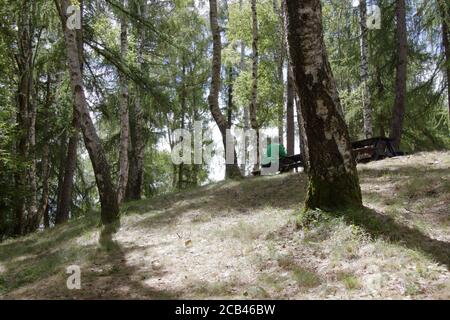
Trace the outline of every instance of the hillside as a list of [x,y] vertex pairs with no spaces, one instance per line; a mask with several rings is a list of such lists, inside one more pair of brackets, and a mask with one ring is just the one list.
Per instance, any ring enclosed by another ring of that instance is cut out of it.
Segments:
[[[98,213],[94,212],[55,229],[0,243],[0,298],[150,298],[206,298],[341,299],[375,298],[450,299],[450,152],[433,152],[396,158],[358,166],[366,209],[359,212],[338,212],[327,214],[307,228],[297,229],[294,216],[300,212],[306,186],[304,173],[245,179],[240,182],[226,182],[210,185],[184,193],[170,194],[129,204],[123,208],[121,228],[112,241],[105,240],[99,247]],[[66,289],[66,267],[70,265],[80,265],[82,290]]]

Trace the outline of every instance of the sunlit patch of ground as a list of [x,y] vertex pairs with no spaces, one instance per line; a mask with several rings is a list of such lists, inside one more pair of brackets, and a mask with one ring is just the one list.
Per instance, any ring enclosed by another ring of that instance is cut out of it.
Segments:
[[[390,159],[359,166],[360,176],[366,209],[356,212],[318,213],[320,218],[306,229],[295,229],[295,215],[301,210],[306,184],[304,174],[291,174],[268,177],[249,178],[241,182],[224,182],[189,191],[131,203],[125,206],[120,230],[100,247],[96,213],[53,230],[0,244],[0,298],[149,298],[203,298],[352,299],[379,298],[424,299],[450,299],[450,152],[434,152]],[[65,267],[73,264],[80,265],[82,271],[81,290],[67,290]]]

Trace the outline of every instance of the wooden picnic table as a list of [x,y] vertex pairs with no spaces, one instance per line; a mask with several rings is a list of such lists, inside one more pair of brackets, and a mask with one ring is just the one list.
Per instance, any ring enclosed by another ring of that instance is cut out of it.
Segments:
[[[393,139],[382,137],[376,137],[353,142],[352,143],[353,153],[357,162],[367,162],[380,160],[389,157],[394,157],[403,155],[406,153],[396,150],[393,145]],[[279,158],[279,172],[282,173],[289,172],[295,169],[298,173],[298,167],[304,167],[302,156],[302,154]],[[261,170],[257,170],[252,172],[253,175],[257,176],[261,175]],[[270,167],[270,164],[264,167]]]
[[389,138],[383,137],[375,137],[358,141],[352,142],[352,147],[355,158],[357,162],[366,162],[379,160],[383,159],[387,157],[393,157],[403,155],[404,153],[396,150],[393,145],[393,140]]

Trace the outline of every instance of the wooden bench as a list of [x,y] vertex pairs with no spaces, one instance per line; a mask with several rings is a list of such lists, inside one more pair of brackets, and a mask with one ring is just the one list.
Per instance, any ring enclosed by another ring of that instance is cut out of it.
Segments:
[[405,153],[395,150],[392,142],[393,140],[389,138],[381,137],[373,137],[375,138],[366,139],[358,141],[352,142],[352,146],[354,157],[357,162],[366,162],[375,161],[383,159],[387,157],[393,157],[402,155]]
[[[277,170],[281,173],[285,173],[294,170],[297,172],[299,167],[304,167],[302,157],[299,153],[298,155],[295,155],[281,158],[280,161],[279,170]],[[256,170],[252,172],[252,175],[256,176],[260,176],[261,174],[261,170]]]

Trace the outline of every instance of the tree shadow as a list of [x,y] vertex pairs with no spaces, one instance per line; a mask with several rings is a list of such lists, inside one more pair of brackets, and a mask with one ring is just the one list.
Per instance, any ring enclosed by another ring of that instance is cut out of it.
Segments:
[[413,177],[419,177],[424,174],[442,176],[448,175],[448,169],[442,168],[435,168],[424,166],[415,166],[403,165],[401,166],[396,166],[389,168],[379,168],[363,167],[359,167],[359,176],[362,178],[376,178],[381,177],[387,175],[393,175],[406,178]]
[[135,222],[133,226],[137,227],[152,228],[158,228],[164,225],[171,225],[176,224],[183,215],[188,212],[197,210],[211,213],[211,217],[214,218],[225,216],[232,214],[233,216],[248,215],[259,209],[276,210],[298,209],[301,206],[305,196],[306,188],[306,176],[302,174],[296,174],[292,173],[278,176],[249,178],[237,183],[222,184],[217,188],[197,190],[182,198],[168,200],[167,203],[158,206],[159,210],[150,215],[142,220]]
[[[110,225],[102,228],[99,239],[100,249],[104,255],[106,262],[112,265],[112,269],[117,271],[112,275],[108,287],[112,290],[106,293],[105,297],[109,299],[128,299],[132,298],[145,299],[176,299],[180,297],[182,293],[164,290],[158,290],[144,285],[142,281],[135,279],[139,273],[137,267],[127,264],[126,253],[133,250],[133,248],[124,249],[114,238],[114,234],[118,231],[118,226],[112,226]],[[160,271],[154,271],[149,277],[156,277],[161,276]],[[116,289],[125,286],[129,288],[125,291],[120,291]]]
[[396,243],[410,249],[422,252],[437,262],[446,266],[450,271],[450,243],[431,238],[423,233],[419,230],[396,222],[393,218],[369,208],[365,207],[359,210],[349,210],[338,213],[329,213],[334,216],[343,217],[346,222],[352,224],[362,227],[366,231],[375,238],[379,238]]
[[8,262],[17,257],[28,255],[39,255],[53,250],[61,244],[72,240],[80,236],[84,233],[93,230],[98,224],[98,217],[91,215],[84,217],[86,218],[73,220],[43,232],[35,232],[24,237],[5,242],[0,244],[0,261]]

